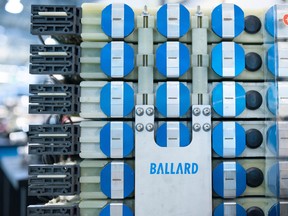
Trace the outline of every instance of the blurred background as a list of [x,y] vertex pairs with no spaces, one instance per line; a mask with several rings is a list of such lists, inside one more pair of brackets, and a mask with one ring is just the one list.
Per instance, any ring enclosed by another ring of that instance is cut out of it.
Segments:
[[[28,87],[29,83],[42,83],[50,79],[49,77],[41,76],[29,75],[29,54],[30,44],[42,44],[41,39],[30,34],[30,10],[31,4],[47,4],[51,5],[58,4],[75,5],[79,6],[84,2],[99,2],[107,4],[115,2],[124,2],[133,7],[158,6],[167,3],[178,2],[182,3],[188,7],[194,7],[199,6],[213,8],[217,5],[224,2],[232,2],[237,4],[245,10],[245,8],[257,8],[266,7],[278,3],[288,3],[284,0],[247,0],[231,1],[209,0],[189,0],[185,1],[169,0],[103,0],[101,1],[81,0],[0,0],[0,216],[22,216],[26,215],[26,206],[30,204],[43,202],[47,201],[33,198],[26,196],[27,192],[27,168],[29,163],[41,163],[43,159],[34,157],[28,155],[27,140],[28,124],[40,124],[46,121],[49,116],[33,115],[28,115]],[[43,38],[45,44],[52,44],[57,42],[49,37]]]

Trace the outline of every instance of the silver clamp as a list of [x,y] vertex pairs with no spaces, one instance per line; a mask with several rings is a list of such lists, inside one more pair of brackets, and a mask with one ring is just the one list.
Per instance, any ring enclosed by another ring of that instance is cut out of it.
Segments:
[[222,76],[227,77],[231,77],[235,76],[235,46],[234,42],[222,42]]
[[234,26],[235,21],[234,16],[235,18],[234,11],[234,4],[228,3],[223,3],[222,6],[222,38],[234,38],[235,32],[235,24]]
[[[288,43],[286,42],[279,42],[276,44],[278,53],[277,58],[278,65],[277,66],[278,73],[279,77],[288,77]],[[288,25],[287,28],[288,30]],[[288,32],[287,33],[288,35]]]
[[112,16],[111,31],[112,29],[111,36],[113,38],[123,38],[124,36],[124,4],[112,4]]
[[277,122],[278,138],[278,156],[281,157],[287,157],[288,155],[288,133],[287,135],[288,127],[288,122]]
[[236,216],[237,214],[236,207],[236,203],[234,202],[225,202],[223,203],[224,209],[224,215],[222,216]]
[[110,125],[110,157],[113,158],[122,158],[123,156],[123,135],[123,122],[111,122]]
[[167,4],[167,37],[170,38],[178,38],[180,34],[180,5],[178,4]]
[[111,82],[111,117],[121,117],[123,116],[123,112],[124,94],[124,83],[122,82]]
[[180,62],[179,55],[179,42],[167,42],[167,46],[166,50],[167,56],[166,55],[167,69],[167,77],[178,77],[179,75],[179,60]]
[[288,113],[288,82],[280,81],[278,83],[278,103],[279,101],[278,110],[278,116],[281,117],[287,117]]
[[223,162],[223,168],[224,176],[223,174],[224,180],[223,184],[224,186],[224,197],[227,198],[235,198],[236,194],[236,162]]
[[179,147],[180,145],[180,133],[179,122],[167,122],[167,147]]
[[235,125],[236,127],[235,122],[223,122],[223,157],[229,158],[234,157],[235,157],[236,142]]
[[118,42],[113,41],[112,43],[111,41],[111,77],[123,77],[124,71],[124,41]]
[[279,194],[280,198],[288,198],[288,162],[282,161],[280,161],[279,164]]
[[178,117],[180,112],[180,97],[179,99],[180,93],[180,83],[178,82],[167,82],[167,117]]
[[222,82],[223,86],[223,116],[226,117],[234,117],[236,113],[236,97],[235,82]]
[[111,198],[114,199],[123,199],[124,197],[124,162],[111,162]]

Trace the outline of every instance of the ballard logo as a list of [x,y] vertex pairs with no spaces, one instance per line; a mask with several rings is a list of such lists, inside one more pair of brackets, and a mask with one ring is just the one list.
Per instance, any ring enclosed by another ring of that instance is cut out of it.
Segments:
[[196,163],[150,163],[150,174],[153,175],[174,175],[174,174],[179,175],[186,174],[184,175],[195,174],[198,172],[198,164]]

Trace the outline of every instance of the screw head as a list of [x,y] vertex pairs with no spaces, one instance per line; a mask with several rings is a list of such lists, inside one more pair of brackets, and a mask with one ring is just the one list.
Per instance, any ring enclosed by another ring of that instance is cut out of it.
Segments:
[[193,130],[197,132],[200,131],[201,127],[202,126],[198,123],[195,123],[193,126]]
[[152,132],[154,129],[154,125],[152,123],[148,123],[146,126],[146,130],[149,132]]
[[200,108],[197,107],[193,109],[193,113],[195,116],[199,116],[201,112]]
[[146,109],[146,113],[148,116],[152,116],[154,113],[154,109],[150,107]]
[[139,132],[140,132],[144,130],[144,125],[140,123],[139,122],[136,126],[136,130]]
[[142,116],[144,113],[144,109],[140,107],[139,106],[136,110],[136,114],[139,116]]
[[203,126],[203,130],[207,132],[208,131],[211,129],[211,125],[207,123],[206,122]]
[[203,113],[205,116],[209,116],[211,114],[211,110],[207,107],[203,109]]

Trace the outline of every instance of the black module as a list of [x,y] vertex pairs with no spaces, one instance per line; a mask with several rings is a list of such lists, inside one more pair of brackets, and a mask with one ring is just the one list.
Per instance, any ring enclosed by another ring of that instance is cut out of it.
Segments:
[[255,110],[259,108],[262,104],[263,100],[261,94],[258,92],[254,90],[253,90],[246,92],[246,108],[250,110]]
[[247,214],[247,216],[265,216],[265,215],[262,209],[258,207],[254,206],[249,208],[248,208],[246,212]]
[[252,52],[245,54],[245,68],[249,71],[253,72],[258,70],[260,69],[262,65],[262,61],[261,57],[258,53]]
[[250,34],[256,34],[260,30],[262,25],[260,19],[256,16],[252,15],[248,15],[250,16],[245,17],[245,31]]
[[250,129],[246,131],[246,146],[252,149],[255,149],[262,145],[263,140],[263,136],[261,132],[259,130],[255,129]]
[[260,186],[263,182],[264,181],[264,177],[263,173],[259,168],[253,167],[246,170],[246,184],[250,187],[254,187],[252,188]]

